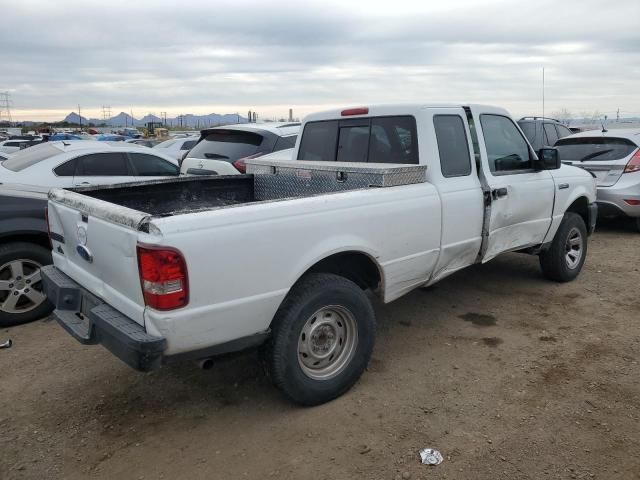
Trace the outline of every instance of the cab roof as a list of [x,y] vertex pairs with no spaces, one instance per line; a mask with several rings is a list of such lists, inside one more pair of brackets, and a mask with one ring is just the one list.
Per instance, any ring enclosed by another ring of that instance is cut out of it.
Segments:
[[433,108],[456,108],[469,107],[474,111],[479,111],[483,113],[492,113],[509,116],[508,112],[502,108],[488,105],[461,103],[439,103],[415,104],[383,104],[371,105],[349,106],[313,113],[305,117],[304,122],[346,118],[363,118],[377,116],[406,115],[416,115],[425,110]]

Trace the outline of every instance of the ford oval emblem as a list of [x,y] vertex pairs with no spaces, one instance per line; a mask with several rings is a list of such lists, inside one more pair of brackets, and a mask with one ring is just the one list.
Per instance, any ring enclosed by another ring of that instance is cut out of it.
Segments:
[[79,256],[89,263],[93,263],[93,257],[91,253],[87,247],[83,245],[78,245],[76,249]]

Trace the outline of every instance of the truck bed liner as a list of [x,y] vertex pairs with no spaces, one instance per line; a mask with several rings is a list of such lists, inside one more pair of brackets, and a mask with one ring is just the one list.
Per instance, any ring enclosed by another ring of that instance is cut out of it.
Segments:
[[153,216],[164,216],[210,209],[230,205],[255,202],[253,175],[233,175],[231,176],[216,176],[184,177],[147,182],[141,182],[95,187],[84,187],[71,190],[92,198],[115,204]]

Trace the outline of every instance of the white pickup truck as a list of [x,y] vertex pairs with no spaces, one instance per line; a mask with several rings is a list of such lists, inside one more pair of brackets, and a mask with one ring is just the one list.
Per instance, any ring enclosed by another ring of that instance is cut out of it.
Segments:
[[293,401],[307,405],[323,403],[342,394],[356,382],[367,365],[374,345],[375,317],[367,289],[388,303],[418,287],[430,285],[463,268],[510,251],[537,254],[545,277],[560,282],[575,279],[585,262],[588,235],[594,230],[597,210],[595,181],[587,171],[561,164],[553,148],[534,153],[517,125],[504,109],[475,105],[398,105],[328,111],[306,117],[291,161],[248,161],[248,175],[182,178],[134,185],[50,191],[48,214],[54,266],[43,268],[43,284],[60,324],[81,343],[101,344],[132,367],[147,372],[175,359],[204,359],[260,345],[273,381]]

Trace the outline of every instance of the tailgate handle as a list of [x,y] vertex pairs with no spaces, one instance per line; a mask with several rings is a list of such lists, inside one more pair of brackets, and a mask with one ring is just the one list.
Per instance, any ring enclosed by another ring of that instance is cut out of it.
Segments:
[[503,187],[501,188],[495,189],[491,192],[493,200],[504,197],[508,195],[508,191],[507,188]]

